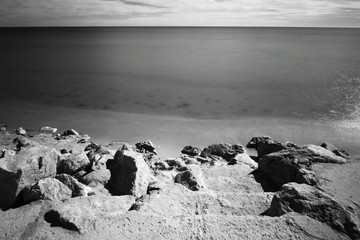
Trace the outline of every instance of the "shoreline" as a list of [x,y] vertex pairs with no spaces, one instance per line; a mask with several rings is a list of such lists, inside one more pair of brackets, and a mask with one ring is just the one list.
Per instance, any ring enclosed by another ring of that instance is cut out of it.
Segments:
[[244,144],[254,136],[268,135],[280,141],[289,141],[299,144],[330,142],[346,150],[353,156],[360,156],[358,145],[360,141],[360,125],[356,122],[342,122],[310,121],[298,119],[268,117],[270,118],[250,117],[238,119],[195,119],[175,116],[153,115],[133,113],[122,113],[105,110],[85,110],[60,107],[53,107],[24,102],[19,102],[4,100],[0,100],[1,121],[7,121],[12,129],[21,126],[28,129],[39,129],[43,126],[57,127],[59,131],[71,128],[83,133],[89,134],[96,143],[107,144],[114,141],[125,141],[131,143],[148,139],[152,140],[159,150],[159,157],[175,157],[179,155],[182,148],[187,145],[202,147],[215,143],[224,142]]

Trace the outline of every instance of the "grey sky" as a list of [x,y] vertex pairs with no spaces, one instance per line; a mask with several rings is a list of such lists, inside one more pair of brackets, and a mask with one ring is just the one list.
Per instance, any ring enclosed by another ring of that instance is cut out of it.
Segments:
[[1,0],[0,7],[0,26],[327,26],[360,27],[360,0]]

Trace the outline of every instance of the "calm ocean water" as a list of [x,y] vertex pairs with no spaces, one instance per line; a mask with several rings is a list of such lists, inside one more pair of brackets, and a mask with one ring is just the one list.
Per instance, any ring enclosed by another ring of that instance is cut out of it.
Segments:
[[341,119],[356,118],[360,116],[360,29],[270,28],[39,28],[0,29],[0,68],[1,90],[0,99],[22,101],[53,106],[86,109],[101,109],[113,111],[204,118],[229,118],[236,119],[246,116],[257,117],[292,117],[304,119]]

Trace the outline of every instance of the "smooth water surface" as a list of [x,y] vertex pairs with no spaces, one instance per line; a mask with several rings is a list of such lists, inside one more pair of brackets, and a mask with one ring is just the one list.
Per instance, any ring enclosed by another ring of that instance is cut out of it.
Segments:
[[22,101],[51,106],[85,109],[102,109],[111,111],[202,118],[227,118],[236,119],[244,117],[292,117],[304,119],[344,119],[358,117],[360,105],[360,81],[359,77],[360,41],[360,29],[282,28],[26,28],[0,29],[0,68],[1,90],[0,99]]

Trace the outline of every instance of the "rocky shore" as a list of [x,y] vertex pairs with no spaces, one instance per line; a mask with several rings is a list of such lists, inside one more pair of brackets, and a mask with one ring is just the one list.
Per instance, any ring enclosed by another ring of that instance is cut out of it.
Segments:
[[[255,136],[244,146],[238,143],[215,143],[202,149],[196,146],[186,146],[179,150],[179,156],[172,158],[157,158],[159,149],[149,140],[140,141],[133,145],[123,142],[112,142],[106,145],[100,145],[92,141],[89,136],[71,129],[58,133],[57,129],[45,126],[38,131],[29,131],[20,127],[14,131],[7,131],[5,124],[1,122],[0,143],[0,239],[7,239],[360,239],[360,173],[360,160],[353,158],[345,151],[325,141],[320,145],[299,145],[289,142],[283,143],[266,136]],[[249,149],[255,149],[257,156],[251,156]]]

